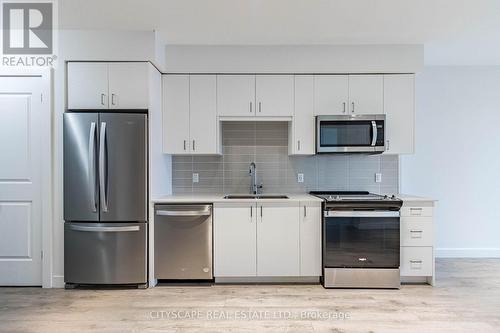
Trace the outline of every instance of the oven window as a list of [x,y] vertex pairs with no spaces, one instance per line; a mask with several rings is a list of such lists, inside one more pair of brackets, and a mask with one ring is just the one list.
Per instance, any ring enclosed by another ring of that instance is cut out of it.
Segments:
[[395,268],[399,267],[400,261],[400,240],[399,217],[326,217],[324,224],[324,251],[323,255],[324,267],[337,268]]
[[371,146],[372,138],[372,121],[321,121],[320,126],[320,146],[325,147],[364,146]]

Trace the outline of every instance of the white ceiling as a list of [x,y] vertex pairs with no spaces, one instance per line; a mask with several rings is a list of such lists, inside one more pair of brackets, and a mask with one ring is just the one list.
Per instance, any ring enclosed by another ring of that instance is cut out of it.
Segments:
[[251,45],[272,44],[425,44],[426,65],[500,65],[500,0],[279,0],[59,0],[60,28],[65,29],[155,30],[159,32],[162,39],[169,44]]

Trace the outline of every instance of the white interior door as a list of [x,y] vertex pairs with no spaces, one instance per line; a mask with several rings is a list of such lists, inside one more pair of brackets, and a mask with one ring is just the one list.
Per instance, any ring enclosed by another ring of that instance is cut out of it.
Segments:
[[50,156],[43,156],[41,152],[45,150],[46,145],[51,145],[50,141],[46,142],[42,134],[43,126],[49,122],[44,119],[45,115],[41,96],[44,82],[41,77],[28,77],[4,76],[0,75],[0,285],[42,285],[42,196],[50,196],[50,193],[42,193],[42,159],[50,159]]

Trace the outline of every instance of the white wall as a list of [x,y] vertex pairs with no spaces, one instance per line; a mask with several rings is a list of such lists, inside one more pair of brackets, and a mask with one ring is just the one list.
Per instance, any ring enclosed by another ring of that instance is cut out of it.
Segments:
[[[63,205],[63,178],[62,131],[63,125],[62,120],[65,109],[65,61],[74,60],[129,61],[153,61],[158,60],[156,34],[152,31],[108,31],[86,30],[60,30],[59,35],[58,63],[53,73],[54,77],[53,84],[53,106],[54,110],[53,117],[53,152],[54,156],[53,171],[54,187],[53,200],[54,204],[53,239],[53,287],[63,287],[64,262]],[[170,172],[170,168],[164,172]]]
[[166,50],[166,59],[165,63],[168,73],[184,73],[188,72],[203,73],[402,73],[413,73],[418,71],[423,67],[424,55],[423,45],[264,45],[232,46],[188,45],[167,45]]
[[427,67],[417,77],[416,87],[417,91],[416,155],[401,157],[401,188],[403,193],[429,196],[438,200],[435,217],[437,238],[436,240],[437,256],[446,257],[500,257],[500,71],[500,67]]

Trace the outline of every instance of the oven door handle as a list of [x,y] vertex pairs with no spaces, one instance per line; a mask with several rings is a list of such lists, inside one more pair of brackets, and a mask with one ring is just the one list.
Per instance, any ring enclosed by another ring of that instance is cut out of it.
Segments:
[[378,135],[378,133],[376,121],[372,121],[371,123],[372,127],[372,139],[371,146],[375,146],[377,141]]
[[374,217],[400,217],[400,212],[398,211],[324,211],[324,217],[369,217],[367,218]]

